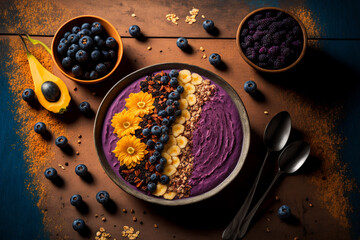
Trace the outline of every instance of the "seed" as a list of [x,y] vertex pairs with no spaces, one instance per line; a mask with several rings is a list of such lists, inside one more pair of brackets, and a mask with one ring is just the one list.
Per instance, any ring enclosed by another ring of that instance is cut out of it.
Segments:
[[79,152],[77,150],[76,155],[79,155]]
[[106,219],[105,217],[104,217],[102,217],[102,221],[104,221],[105,223]]
[[138,218],[134,217],[132,218],[135,223],[137,220],[137,219]]
[[147,49],[148,50],[150,51],[152,48],[151,46],[148,46]]
[[78,140],[78,144],[81,144],[81,140]]
[[267,115],[270,113],[268,111],[264,111],[264,114]]
[[158,225],[156,224],[154,224],[154,228],[158,228]]
[[313,204],[311,203],[309,203],[309,207],[313,207]]
[[135,17],[136,17],[136,14],[134,13],[130,16]]
[[125,209],[121,210],[124,212],[122,213],[127,213],[127,210]]

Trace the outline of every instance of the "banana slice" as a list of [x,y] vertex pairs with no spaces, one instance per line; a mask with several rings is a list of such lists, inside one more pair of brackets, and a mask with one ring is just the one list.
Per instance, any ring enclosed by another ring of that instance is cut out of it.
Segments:
[[177,145],[181,148],[185,148],[188,142],[188,139],[184,136],[180,136],[176,138],[177,142]]
[[164,199],[170,200],[174,199],[177,194],[176,192],[168,192],[163,195]]
[[192,83],[194,85],[198,85],[202,83],[203,79],[200,75],[196,73],[192,73],[191,77],[192,76],[191,84]]
[[172,159],[172,164],[176,169],[178,167],[180,163],[180,159],[176,156],[173,156]]
[[173,157],[173,156],[177,156],[180,155],[181,151],[180,147],[176,145],[171,146],[168,150],[167,153]]
[[179,109],[182,110],[186,109],[188,107],[188,103],[186,99],[184,98],[183,98],[179,100]]
[[189,105],[192,106],[196,103],[197,100],[195,95],[193,94],[191,94],[187,96],[186,99],[187,100]]
[[152,194],[156,196],[160,196],[164,195],[167,189],[167,186],[165,185],[163,185],[159,183],[158,182],[156,190],[152,193]]
[[191,116],[189,111],[185,109],[186,110],[182,110],[181,118],[182,117],[186,118],[185,119],[185,120],[189,120]]
[[168,166],[170,164],[172,164],[172,159],[170,155],[166,152],[163,152],[162,154],[162,158],[163,156],[167,161]]
[[172,129],[172,133],[174,136],[175,137],[176,137],[183,133],[184,131],[184,125],[180,124],[176,124],[174,125],[173,125]]
[[188,94],[185,95],[187,95],[195,93],[195,87],[194,85],[190,83],[186,83],[184,86],[184,92]]
[[184,124],[186,120],[185,117],[181,116],[177,118],[175,122],[176,123],[180,124]]
[[172,146],[177,144],[177,142],[174,136],[172,135],[170,135],[169,138],[169,140],[167,144],[165,145],[169,146],[169,148]]
[[191,81],[191,73],[190,71],[185,69],[186,70],[181,70],[179,73],[178,80],[182,82],[182,83],[186,83]]
[[172,175],[177,171],[175,167],[172,165],[169,165],[165,166],[165,167],[163,171],[163,175],[164,174],[170,177]]

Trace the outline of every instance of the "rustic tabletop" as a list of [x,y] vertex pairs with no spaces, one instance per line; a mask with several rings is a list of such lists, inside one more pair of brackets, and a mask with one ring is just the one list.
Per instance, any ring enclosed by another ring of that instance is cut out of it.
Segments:
[[[360,30],[359,1],[307,1],[303,0],[281,1],[238,1],[234,0],[182,1],[95,1],[1,0],[0,5],[0,30],[1,76],[0,152],[1,158],[0,179],[0,233],[4,239],[93,239],[101,226],[114,238],[121,240],[123,227],[128,226],[140,231],[139,239],[221,239],[221,234],[243,202],[260,167],[266,151],[262,139],[265,126],[276,113],[285,110],[291,114],[293,128],[289,142],[303,139],[311,144],[311,153],[305,165],[297,174],[284,178],[276,184],[260,208],[245,239],[360,239],[360,196],[358,186],[360,182],[359,120],[360,116],[360,86],[359,82]],[[150,65],[167,62],[176,62],[193,64],[213,72],[225,79],[237,92],[245,105],[251,125],[251,144],[246,162],[237,178],[219,194],[203,202],[183,207],[165,207],[144,202],[127,194],[114,184],[101,167],[95,148],[93,138],[94,117],[87,118],[80,114],[76,106],[83,101],[88,101],[95,113],[106,93],[115,83],[131,72]],[[50,46],[54,35],[58,28],[69,19],[83,14],[103,17],[113,24],[121,36],[124,46],[124,55],[119,67],[109,80],[95,85],[81,85],[65,77],[54,65],[50,57],[39,45],[31,47],[31,51],[40,59],[43,64],[66,83],[73,101],[69,110],[62,115],[51,114],[40,106],[30,106],[21,99],[21,94],[24,89],[33,85],[24,49],[17,34],[26,33]],[[264,6],[278,7],[293,13],[304,23],[308,34],[308,48],[304,58],[296,68],[286,73],[269,75],[257,72],[242,59],[236,48],[235,36],[239,23],[251,11]],[[276,153],[267,162],[255,199],[266,189],[276,170]],[[112,209],[106,209],[96,202],[95,195],[100,190],[108,190],[115,205]],[[48,167],[55,167],[63,180],[61,185],[55,185],[45,179],[43,172]],[[54,139],[60,135],[66,135],[74,154],[66,154],[55,146]],[[86,164],[92,176],[91,181],[82,181],[74,172],[74,167],[80,163]],[[33,132],[33,125],[42,120],[51,129],[48,138],[41,138]],[[81,194],[88,206],[80,212],[70,205],[69,198],[76,193]],[[88,234],[80,235],[71,228],[72,221],[77,218],[83,218],[89,228]],[[283,204],[290,205],[294,217],[290,222],[278,219],[277,210]],[[253,80],[258,84],[259,95],[255,98],[244,91],[243,86],[247,80]],[[139,25],[146,39],[140,41],[131,37],[128,32],[129,26]],[[221,68],[214,68],[206,57],[215,52],[220,54],[224,63]],[[176,39],[181,36],[186,37],[191,47],[192,52],[183,52],[176,45]],[[205,18],[213,20],[218,31],[214,34],[208,34],[201,26]],[[196,22],[190,25],[184,21],[194,7],[200,10]],[[165,15],[173,12],[179,17],[178,24],[167,21]]]

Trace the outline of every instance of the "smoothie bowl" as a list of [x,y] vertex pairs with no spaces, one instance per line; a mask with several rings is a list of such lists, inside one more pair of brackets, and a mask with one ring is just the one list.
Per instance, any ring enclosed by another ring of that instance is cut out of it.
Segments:
[[208,71],[192,65],[177,63],[167,63],[150,66],[139,70],[127,76],[118,82],[108,93],[103,100],[98,110],[94,127],[94,136],[97,152],[104,170],[112,180],[126,192],[145,201],[163,205],[183,205],[200,201],[210,197],[219,192],[235,178],[242,168],[248,151],[250,139],[250,131],[248,117],[242,101],[230,85],[218,76]]

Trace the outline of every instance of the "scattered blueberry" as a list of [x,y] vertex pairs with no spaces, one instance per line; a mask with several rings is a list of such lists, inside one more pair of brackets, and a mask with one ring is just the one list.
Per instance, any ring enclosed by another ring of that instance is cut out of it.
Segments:
[[150,135],[151,134],[151,130],[148,128],[146,128],[142,130],[142,134],[146,137]]
[[76,65],[72,67],[72,72],[76,78],[77,77],[78,77],[82,75],[82,69],[80,65]]
[[178,38],[176,43],[179,48],[183,50],[187,48],[188,46],[188,40],[186,38],[182,37]]
[[58,148],[63,148],[67,146],[68,145],[68,141],[66,137],[64,136],[58,136],[60,137],[56,138],[55,142],[56,146],[60,147]]
[[86,29],[91,30],[91,24],[89,23],[84,23],[83,25],[82,23],[81,29]]
[[161,172],[164,170],[164,166],[161,164],[157,164],[155,167],[156,171]]
[[158,180],[158,175],[154,173],[150,176],[150,181],[155,182],[159,181]]
[[129,33],[132,37],[136,37],[135,38],[140,36],[140,30],[139,26],[135,25],[133,25],[129,27]]
[[33,90],[29,88],[28,88],[24,90],[22,94],[22,99],[27,102],[32,102],[35,98],[35,94],[34,90]]
[[149,192],[155,192],[157,187],[155,183],[154,182],[150,182],[149,184],[148,182],[147,188]]
[[56,177],[57,179],[57,173],[56,169],[52,168],[47,168],[44,173],[44,174],[47,179],[54,180]]
[[85,166],[87,165],[82,164],[80,164],[75,167],[75,172],[78,176],[82,177],[86,175],[87,175],[88,171],[87,167]]
[[203,23],[203,27],[206,31],[211,32],[214,28],[214,22],[211,20],[205,20]]
[[170,178],[166,175],[162,175],[160,178],[160,183],[163,184],[167,184],[170,180]]
[[106,46],[109,48],[115,48],[117,44],[116,40],[112,37],[108,37],[106,40]]
[[154,146],[155,150],[160,151],[162,151],[164,148],[164,146],[162,142],[156,142],[155,144],[155,148]]
[[84,101],[85,102],[81,102],[79,105],[79,108],[80,112],[85,113],[85,114],[90,112],[91,111],[90,104],[88,102]]
[[154,125],[151,129],[151,133],[157,136],[159,136],[161,133],[161,129],[158,125]]
[[82,198],[81,195],[77,194],[76,194],[72,196],[71,195],[70,201],[71,205],[76,206],[80,206],[82,202]]
[[289,206],[285,205],[282,205],[278,210],[278,215],[281,219],[285,219],[289,218],[291,214],[291,210]]
[[221,58],[219,54],[215,53],[211,54],[209,57],[209,61],[212,65],[217,66],[221,63]]
[[184,92],[184,87],[182,86],[177,86],[176,91],[181,94],[182,93]]
[[168,84],[169,80],[169,77],[167,76],[162,76],[160,79],[161,83],[165,85]]
[[102,25],[100,25],[102,24],[98,22],[94,22],[92,25],[91,30],[92,33],[97,35],[101,33],[103,29]]
[[110,198],[110,196],[108,192],[104,191],[99,191],[96,196],[96,200],[100,203],[103,204],[107,204],[109,202]]
[[179,72],[178,71],[173,69],[173,71],[172,69],[169,73],[170,78],[174,77],[177,78],[179,74]]
[[164,143],[165,145],[169,140],[169,135],[165,133],[163,133],[160,138],[160,142]]
[[75,55],[76,60],[81,63],[86,62],[88,59],[88,55],[86,51],[82,50],[78,50]]
[[37,122],[34,126],[34,131],[39,134],[44,134],[46,131],[46,125],[42,122]]
[[253,81],[249,80],[251,81],[246,81],[244,85],[244,89],[247,93],[251,94],[255,92],[257,88],[257,84]]
[[85,224],[84,220],[82,219],[75,219],[72,224],[73,229],[76,231],[80,232],[84,230],[86,225]]

